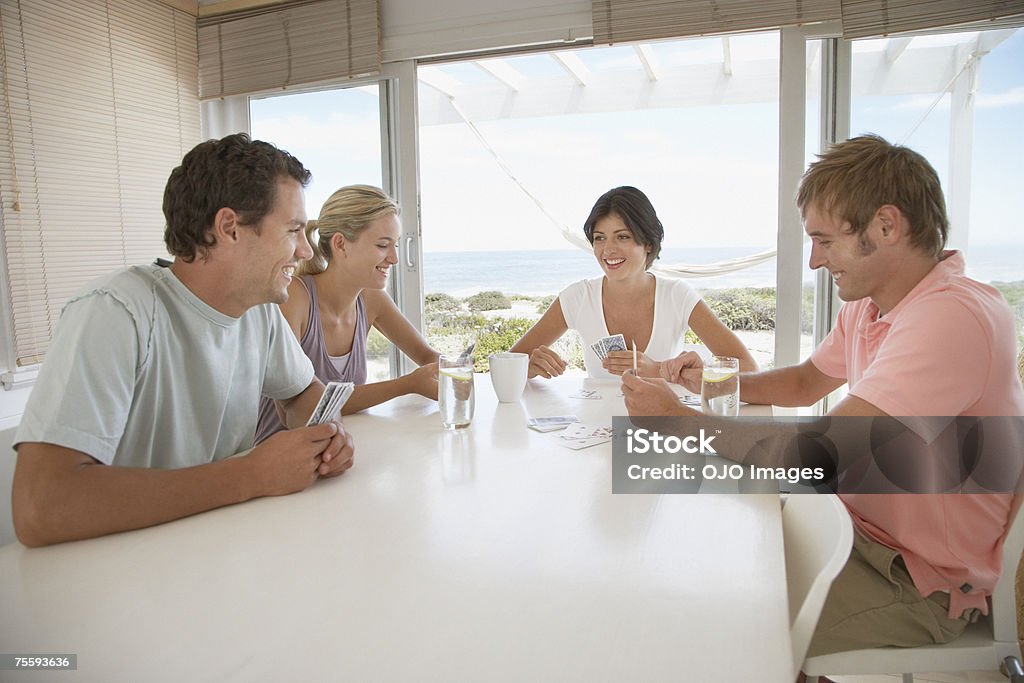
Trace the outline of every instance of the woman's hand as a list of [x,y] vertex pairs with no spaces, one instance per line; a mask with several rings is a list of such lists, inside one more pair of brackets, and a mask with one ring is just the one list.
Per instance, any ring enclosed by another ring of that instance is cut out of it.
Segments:
[[[604,369],[615,375],[621,375],[625,372],[633,370],[633,351],[613,351],[601,362]],[[643,377],[659,377],[660,363],[651,359],[641,352],[637,352],[637,375]]]
[[406,393],[415,393],[432,400],[438,400],[438,366],[437,362],[423,364],[415,370],[404,377],[406,384]]
[[544,345],[539,345],[530,355],[530,359],[528,377],[541,376],[545,378],[550,378],[559,376],[565,372],[567,365],[566,361],[559,356],[555,351]]

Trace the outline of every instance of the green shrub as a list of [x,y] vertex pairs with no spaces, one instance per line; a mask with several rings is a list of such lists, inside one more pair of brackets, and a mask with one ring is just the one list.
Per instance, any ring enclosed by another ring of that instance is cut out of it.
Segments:
[[556,295],[549,295],[547,296],[540,297],[536,300],[538,301],[536,309],[537,313],[541,314],[545,313],[552,304],[557,297]]
[[473,355],[474,363],[474,371],[479,372],[489,372],[488,357],[494,353],[507,352],[523,335],[533,325],[533,321],[527,318],[514,317],[512,318],[500,318],[493,321],[477,338]]
[[480,292],[467,298],[466,303],[470,311],[486,311],[507,309],[511,307],[511,302],[509,298],[500,291],[487,291]]
[[711,290],[704,293],[704,300],[719,319],[730,329],[747,331],[774,330],[776,309],[774,288],[760,288],[748,289],[730,288],[732,289]]
[[368,358],[373,358],[386,357],[391,345],[389,341],[380,331],[375,328],[371,328],[367,337],[366,350],[366,354]]

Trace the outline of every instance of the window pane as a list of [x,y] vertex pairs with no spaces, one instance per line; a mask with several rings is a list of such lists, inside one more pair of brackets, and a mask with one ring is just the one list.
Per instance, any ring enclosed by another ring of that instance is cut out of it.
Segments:
[[[296,156],[312,173],[312,180],[306,191],[306,212],[311,219],[319,215],[321,206],[333,192],[346,185],[359,184],[382,185],[382,163],[380,111],[378,85],[276,96],[250,100],[250,125],[252,137],[270,142]],[[376,329],[372,329],[367,342],[368,382],[390,378],[389,343]]]
[[951,221],[950,246],[965,251],[967,275],[1000,288],[1016,312],[1019,347],[1022,340],[1020,329],[1024,319],[1024,237],[1017,226],[1024,211],[1024,177],[1019,160],[1024,157],[1024,137],[1020,124],[1024,117],[1024,31],[1006,30],[916,37],[907,44],[893,38],[854,43],[852,131],[877,133],[893,142],[906,145],[922,153],[936,169],[942,182]]
[[[774,249],[777,229],[778,62],[779,36],[773,33],[659,43],[639,49],[620,46],[421,67],[419,97],[424,280],[430,342],[442,346],[442,337],[480,333],[491,344],[511,344],[558,292],[573,282],[602,274],[591,252],[576,248],[562,236],[561,227],[582,237],[582,225],[597,197],[620,184],[637,186],[650,198],[667,231],[660,264],[707,264]],[[767,366],[774,355],[775,259],[744,270],[690,281]],[[466,297],[488,291],[502,293],[470,301]],[[582,354],[565,350],[582,365]]]

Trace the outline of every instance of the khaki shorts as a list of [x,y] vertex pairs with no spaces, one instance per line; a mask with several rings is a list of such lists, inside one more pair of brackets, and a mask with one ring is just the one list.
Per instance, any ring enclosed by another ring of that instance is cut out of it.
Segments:
[[970,622],[977,620],[979,610],[969,609],[957,620],[948,617],[950,595],[939,591],[923,599],[912,582],[902,558],[897,551],[873,541],[855,530],[853,548],[849,559],[831,587],[808,652],[808,657],[843,651],[883,646],[913,647],[928,644],[949,642],[960,636]]

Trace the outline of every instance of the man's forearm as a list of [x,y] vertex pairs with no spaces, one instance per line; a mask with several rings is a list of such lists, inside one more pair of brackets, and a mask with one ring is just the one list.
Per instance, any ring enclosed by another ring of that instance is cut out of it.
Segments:
[[35,546],[88,538],[155,525],[263,495],[244,458],[229,459],[183,469],[167,470],[105,466],[86,457],[88,462],[82,460],[77,452],[45,444],[26,443],[20,446],[12,494],[15,531],[25,545]]

